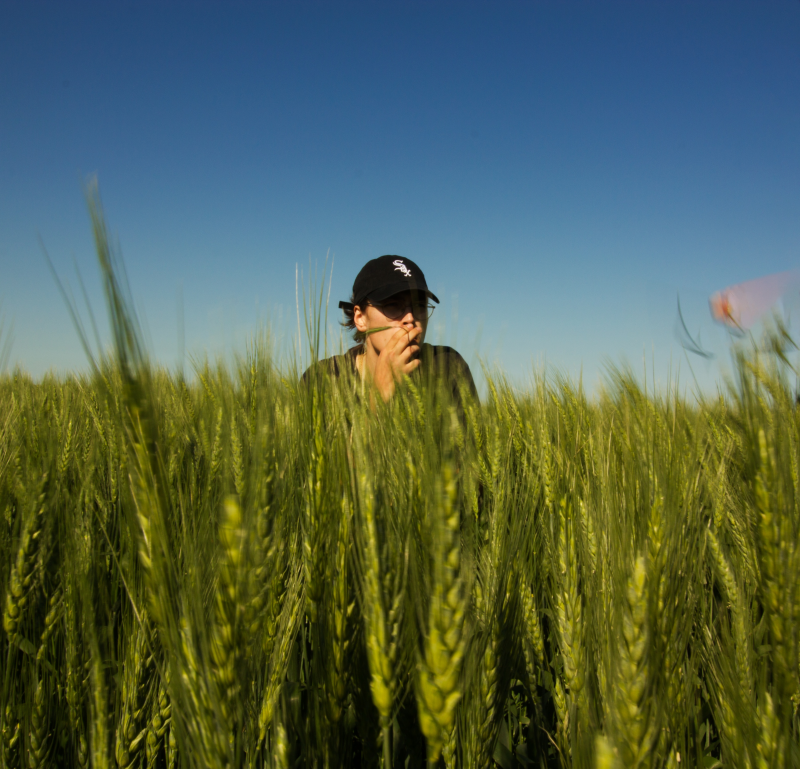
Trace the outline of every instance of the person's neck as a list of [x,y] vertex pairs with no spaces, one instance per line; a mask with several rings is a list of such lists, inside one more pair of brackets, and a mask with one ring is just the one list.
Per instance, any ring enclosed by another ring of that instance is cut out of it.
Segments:
[[370,343],[369,340],[365,340],[361,351],[357,359],[357,366],[362,379],[369,373],[370,379],[373,376],[379,359],[379,354]]

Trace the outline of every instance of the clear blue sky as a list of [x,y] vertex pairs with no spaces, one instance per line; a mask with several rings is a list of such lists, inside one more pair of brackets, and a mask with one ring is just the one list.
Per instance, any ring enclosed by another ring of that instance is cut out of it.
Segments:
[[692,384],[684,355],[673,334],[678,290],[690,329],[723,356],[712,363],[691,359],[701,384],[712,383],[725,359],[726,335],[709,321],[707,296],[729,284],[800,265],[800,1],[755,2],[331,2],[14,2],[0,1],[0,313],[13,340],[8,362],[34,373],[86,369],[85,358],[40,251],[40,235],[60,274],[77,290],[73,260],[82,274],[95,310],[106,325],[81,181],[96,172],[110,227],[117,236],[154,357],[172,367],[179,358],[179,292],[183,297],[186,352],[195,355],[241,349],[260,325],[269,322],[288,346],[296,328],[295,272],[334,257],[331,315],[365,260],[388,252],[418,261],[441,301],[429,339],[454,343],[475,366],[479,354],[520,381],[544,361],[594,386],[607,361],[642,367],[643,355],[660,381],[680,366],[682,382]]

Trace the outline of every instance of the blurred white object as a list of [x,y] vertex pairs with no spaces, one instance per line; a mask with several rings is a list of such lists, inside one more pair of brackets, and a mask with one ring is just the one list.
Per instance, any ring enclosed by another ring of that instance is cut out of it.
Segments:
[[711,295],[709,302],[712,316],[715,320],[732,329],[747,330],[771,307],[788,292],[800,284],[800,271],[793,270],[762,277],[728,287]]

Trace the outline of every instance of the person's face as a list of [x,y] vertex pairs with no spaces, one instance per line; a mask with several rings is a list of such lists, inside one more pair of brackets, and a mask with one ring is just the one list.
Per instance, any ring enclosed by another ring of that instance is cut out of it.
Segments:
[[385,330],[369,334],[366,339],[366,344],[371,345],[378,354],[400,327],[408,333],[415,329],[420,329],[418,344],[422,343],[427,326],[429,314],[427,297],[418,293],[406,291],[394,295],[381,302],[366,302],[364,307],[356,306],[354,310],[354,320],[357,330],[363,332],[382,327],[390,327]]

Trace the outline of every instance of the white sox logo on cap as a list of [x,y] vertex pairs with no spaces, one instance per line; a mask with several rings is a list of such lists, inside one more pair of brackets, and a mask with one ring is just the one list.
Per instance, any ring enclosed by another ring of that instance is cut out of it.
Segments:
[[411,277],[412,273],[400,259],[398,259],[393,261],[393,265],[395,266],[395,271],[401,271],[404,277]]

